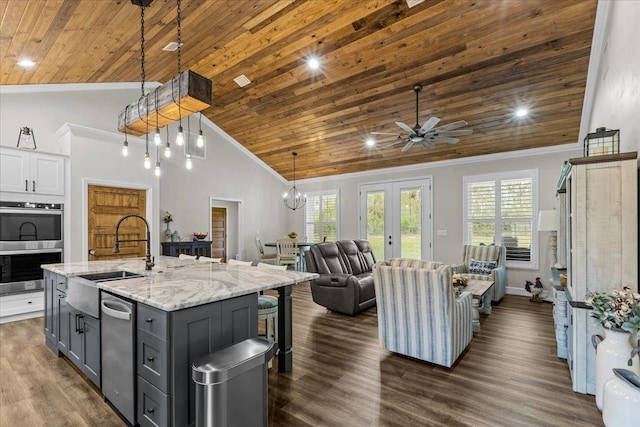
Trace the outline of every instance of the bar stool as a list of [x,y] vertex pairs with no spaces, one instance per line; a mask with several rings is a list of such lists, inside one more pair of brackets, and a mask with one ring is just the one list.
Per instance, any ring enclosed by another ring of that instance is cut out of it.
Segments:
[[[258,295],[258,322],[265,322],[265,338],[270,341],[278,342],[278,300],[276,297],[268,295]],[[272,362],[270,359],[268,366],[272,368]]]

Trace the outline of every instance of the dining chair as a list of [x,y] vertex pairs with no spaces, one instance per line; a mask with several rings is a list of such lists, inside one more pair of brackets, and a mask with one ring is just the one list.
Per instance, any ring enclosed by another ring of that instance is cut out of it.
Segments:
[[265,254],[265,252],[262,244],[260,238],[256,235],[255,240],[256,246],[258,249],[260,257],[260,262],[265,263],[271,264],[275,265],[277,262],[277,254]]
[[293,266],[293,269],[297,271],[298,270],[299,256],[299,250],[297,244],[297,240],[286,238],[276,240],[277,256],[277,260],[276,264],[281,265],[289,266]]

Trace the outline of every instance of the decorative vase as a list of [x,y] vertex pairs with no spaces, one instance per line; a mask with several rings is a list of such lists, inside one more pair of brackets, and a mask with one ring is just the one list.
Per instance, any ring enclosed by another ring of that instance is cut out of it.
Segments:
[[166,225],[166,229],[164,233],[164,241],[167,242],[171,242],[172,240],[172,236],[173,232],[169,227],[170,222],[169,224],[167,221]]
[[[605,328],[605,336],[604,340],[600,335],[592,335],[592,342],[596,350],[596,402],[598,409],[602,411],[603,405],[603,393],[605,383],[614,377],[613,368],[620,368],[627,369],[640,376],[640,363],[635,356],[630,359],[633,346],[630,340],[631,334],[621,329],[609,329]],[[631,366],[627,365],[629,360],[631,360]]]
[[614,376],[604,385],[603,408],[603,421],[606,427],[633,427],[637,426],[640,419],[640,377],[628,370],[624,369],[613,369]]

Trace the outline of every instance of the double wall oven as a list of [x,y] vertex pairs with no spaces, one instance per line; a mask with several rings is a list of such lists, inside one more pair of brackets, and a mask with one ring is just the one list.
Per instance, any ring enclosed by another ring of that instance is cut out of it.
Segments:
[[10,202],[0,200],[0,295],[37,291],[44,288],[42,264],[59,263],[63,262],[63,205],[54,203]]

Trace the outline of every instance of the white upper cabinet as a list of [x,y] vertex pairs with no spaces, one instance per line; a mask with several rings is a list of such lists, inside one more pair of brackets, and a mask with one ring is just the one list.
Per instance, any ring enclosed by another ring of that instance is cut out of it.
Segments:
[[64,195],[64,173],[65,157],[36,152],[19,150],[2,147],[0,154],[0,191],[7,192],[55,195]]

